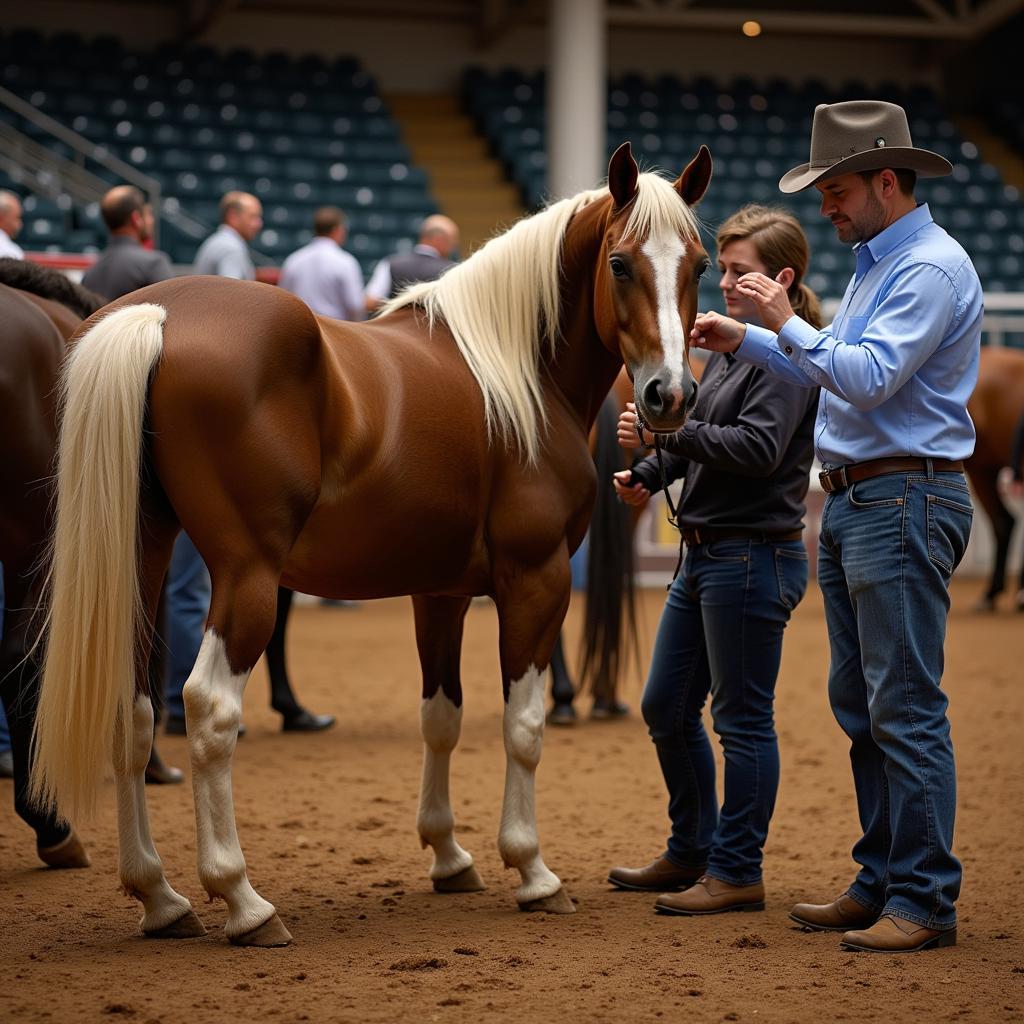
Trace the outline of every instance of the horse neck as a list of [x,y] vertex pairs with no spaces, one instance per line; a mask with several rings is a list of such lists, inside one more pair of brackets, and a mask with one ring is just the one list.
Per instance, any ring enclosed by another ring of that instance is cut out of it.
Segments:
[[586,207],[575,215],[566,232],[563,244],[560,338],[555,358],[548,360],[547,369],[551,380],[589,432],[602,403],[622,366],[621,355],[611,353],[601,341],[594,317],[594,297],[596,268],[603,254],[605,224],[609,201],[600,201]]

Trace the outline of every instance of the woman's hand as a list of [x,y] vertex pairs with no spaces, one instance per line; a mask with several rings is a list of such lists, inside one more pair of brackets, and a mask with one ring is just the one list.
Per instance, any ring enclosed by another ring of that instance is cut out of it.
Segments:
[[762,322],[765,327],[777,334],[794,314],[788,296],[786,288],[780,283],[760,273],[752,272],[741,276],[736,285],[737,291],[754,302],[757,307]]
[[622,470],[613,475],[613,485],[619,500],[628,505],[638,507],[644,505],[650,498],[650,491],[641,482],[630,486],[629,482],[632,470]]
[[[620,414],[617,426],[617,438],[620,446],[631,450],[640,446],[640,435],[638,435],[637,426],[638,421],[635,404],[628,402],[624,411]],[[654,436],[647,430],[642,431],[643,444],[649,446],[654,444]]]
[[691,344],[699,348],[728,353],[734,352],[743,341],[746,331],[746,325],[716,312],[699,313],[690,334]]

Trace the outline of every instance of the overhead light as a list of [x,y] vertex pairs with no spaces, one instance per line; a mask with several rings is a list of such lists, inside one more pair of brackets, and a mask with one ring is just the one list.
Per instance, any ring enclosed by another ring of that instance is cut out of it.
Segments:
[[750,20],[743,23],[742,28],[743,34],[751,38],[759,36],[761,34],[762,30],[761,24],[756,21]]

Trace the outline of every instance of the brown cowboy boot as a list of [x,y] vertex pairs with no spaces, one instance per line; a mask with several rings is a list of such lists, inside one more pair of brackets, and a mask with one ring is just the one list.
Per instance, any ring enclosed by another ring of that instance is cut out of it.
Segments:
[[689,868],[678,866],[664,857],[659,857],[646,866],[639,868],[617,867],[612,868],[608,876],[608,882],[621,889],[651,892],[677,892],[694,884],[703,873],[703,868]]
[[677,895],[663,895],[656,900],[655,907],[656,912],[695,916],[707,915],[733,911],[745,912],[764,911],[765,890],[762,882],[744,886],[734,885],[708,875],[703,875],[691,888]]
[[883,953],[897,953],[914,952],[956,945],[956,929],[944,930],[931,929],[913,922],[890,915],[884,915],[873,927],[860,931],[850,931],[845,934],[840,944],[841,950]]
[[852,929],[867,929],[878,920],[878,912],[870,910],[845,893],[831,903],[823,905],[801,903],[794,906],[789,915],[790,919],[806,930],[819,931],[846,932]]

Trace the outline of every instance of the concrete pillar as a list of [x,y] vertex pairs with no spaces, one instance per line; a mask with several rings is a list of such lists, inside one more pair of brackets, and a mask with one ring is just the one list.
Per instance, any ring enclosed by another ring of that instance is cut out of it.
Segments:
[[605,0],[552,0],[550,5],[549,44],[550,57],[547,79],[547,147],[549,164],[548,189],[553,198],[563,198],[596,186],[606,173],[606,21]]

